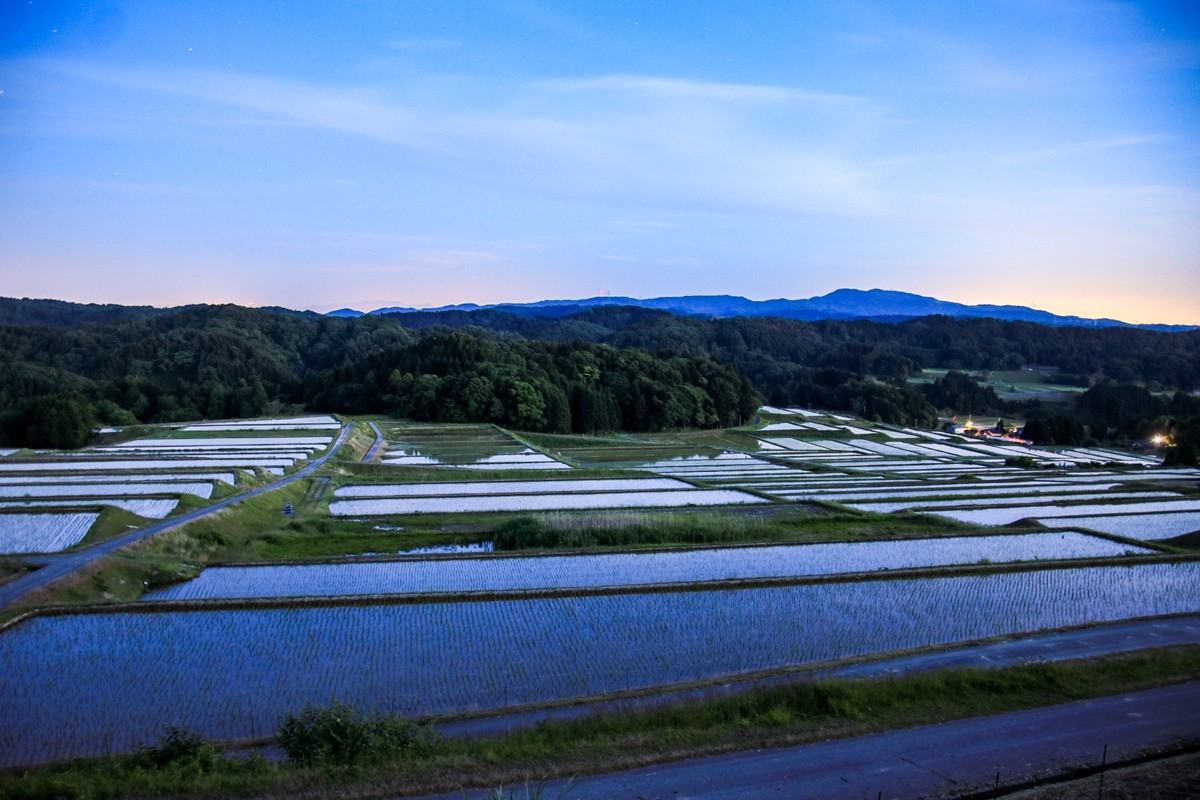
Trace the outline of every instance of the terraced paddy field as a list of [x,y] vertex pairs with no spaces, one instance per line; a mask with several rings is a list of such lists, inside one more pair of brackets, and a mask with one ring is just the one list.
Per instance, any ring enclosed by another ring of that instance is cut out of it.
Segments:
[[331,444],[330,426],[336,429],[340,423],[328,416],[302,418],[299,436],[286,419],[252,420],[163,428],[150,436],[68,453],[42,453],[6,459],[0,466],[0,553],[55,553],[83,542],[103,507],[116,507],[149,521],[169,518],[180,509],[222,497],[238,486],[239,473],[244,481],[260,470],[269,474],[281,474]]
[[566,470],[572,466],[532,448],[510,435],[491,426],[467,425],[418,425],[400,426],[390,425],[383,429],[387,440],[381,463],[392,466],[415,466],[454,469],[483,470]]
[[145,594],[146,600],[177,600],[360,595],[436,592],[451,593],[613,587],[789,578],[943,566],[1130,556],[1154,551],[1073,532],[1053,534],[1018,534],[875,542],[849,542],[803,545],[714,548],[645,553],[406,560],[360,563],[209,568],[191,582]]
[[[195,579],[147,591],[137,603],[85,613],[36,615],[0,633],[0,720],[0,766],[128,750],[178,723],[219,740],[270,736],[285,714],[333,699],[362,708],[416,716],[457,715],[731,679],[850,658],[1148,616],[1200,613],[1199,563],[1175,547],[1200,527],[1200,470],[1161,470],[1153,458],[1101,448],[1048,449],[889,426],[814,410],[766,408],[755,424],[734,430],[591,437],[516,433],[489,426],[379,422],[387,447],[367,464],[341,453],[312,479],[246,510],[167,534],[144,550],[152,563],[183,561]],[[283,473],[321,452],[337,420],[309,418],[187,424],[81,454],[0,459],[0,503],[58,503],[62,506],[0,511],[0,546],[65,548],[101,502],[204,502],[237,490],[269,469]],[[486,547],[533,548],[532,557],[497,552],[446,557],[437,548]],[[41,523],[7,533],[2,520],[37,513]],[[395,552],[428,545],[429,552],[397,559]]]
[[1200,563],[1131,566],[1049,569],[1008,573],[709,591],[641,592],[505,600],[142,613],[126,612],[33,618],[0,635],[0,717],[8,722],[0,734],[0,766],[124,750],[179,722],[219,740],[270,736],[284,714],[333,698],[354,706],[420,716],[455,714],[708,681],[871,654],[1136,617],[1200,612]]

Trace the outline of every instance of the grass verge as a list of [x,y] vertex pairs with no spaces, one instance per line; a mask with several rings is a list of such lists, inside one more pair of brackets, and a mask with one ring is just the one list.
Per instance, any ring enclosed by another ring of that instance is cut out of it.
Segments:
[[314,768],[267,762],[262,757],[173,761],[149,766],[144,754],[82,761],[8,773],[0,784],[0,797],[17,798],[58,796],[75,798],[274,796],[356,798],[430,793],[472,786],[493,786],[613,770],[714,753],[803,743],[1114,694],[1200,678],[1200,646],[1187,646],[1067,662],[1028,664],[998,669],[958,669],[873,680],[819,680],[759,689],[720,699],[542,724],[495,738],[431,740],[391,758],[373,759],[370,765]]

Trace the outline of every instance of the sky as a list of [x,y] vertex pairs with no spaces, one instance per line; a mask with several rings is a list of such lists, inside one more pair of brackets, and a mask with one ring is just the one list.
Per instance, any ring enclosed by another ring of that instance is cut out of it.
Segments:
[[814,297],[841,288],[902,290],[959,302],[1021,304],[1057,313],[1145,322],[1200,324],[1200,3],[1063,0],[793,2],[456,0],[55,2],[0,0],[0,295],[125,304],[239,303],[318,310],[572,299],[606,294],[636,297],[726,294],[758,299]]

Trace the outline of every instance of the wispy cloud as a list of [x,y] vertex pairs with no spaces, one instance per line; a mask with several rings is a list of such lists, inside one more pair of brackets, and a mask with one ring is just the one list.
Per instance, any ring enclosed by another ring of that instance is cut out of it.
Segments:
[[1153,134],[1134,135],[1095,140],[1068,142],[1050,147],[1019,151],[999,155],[996,160],[1002,163],[1021,163],[1089,155],[1120,148],[1159,144],[1171,140],[1169,136]]
[[398,146],[398,157],[410,152],[441,159],[435,166],[443,173],[524,193],[603,202],[612,200],[673,209],[765,212],[785,214],[868,214],[879,206],[872,174],[854,143],[871,139],[884,124],[882,109],[867,99],[784,87],[683,80],[653,76],[611,75],[582,79],[500,83],[490,79],[461,79],[431,75],[396,86],[333,85],[211,71],[151,73],[76,63],[58,63],[55,69],[73,78],[139,92],[163,93],[213,103],[320,129],[337,131]]
[[727,83],[648,76],[617,74],[578,79],[552,79],[539,82],[540,86],[558,92],[611,92],[632,95],[643,95],[658,99],[699,99],[723,102],[755,103],[810,102],[846,104],[865,104],[870,101],[855,96],[807,91],[781,86]]

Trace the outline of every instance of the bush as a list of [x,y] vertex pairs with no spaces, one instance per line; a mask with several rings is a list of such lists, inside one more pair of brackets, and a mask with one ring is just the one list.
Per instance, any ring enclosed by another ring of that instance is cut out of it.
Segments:
[[554,532],[532,517],[520,516],[508,520],[500,524],[493,532],[493,547],[498,550],[513,550],[542,547],[550,547],[560,544]]
[[334,702],[327,709],[309,704],[296,715],[289,715],[282,723],[277,738],[289,761],[301,765],[347,765],[378,761],[413,748],[422,740],[424,731],[417,725],[398,716],[378,714],[367,716],[347,705]]
[[155,747],[142,747],[137,752],[137,759],[148,767],[155,768],[180,767],[202,773],[208,772],[215,766],[218,755],[214,744],[200,735],[177,726],[168,726]]

